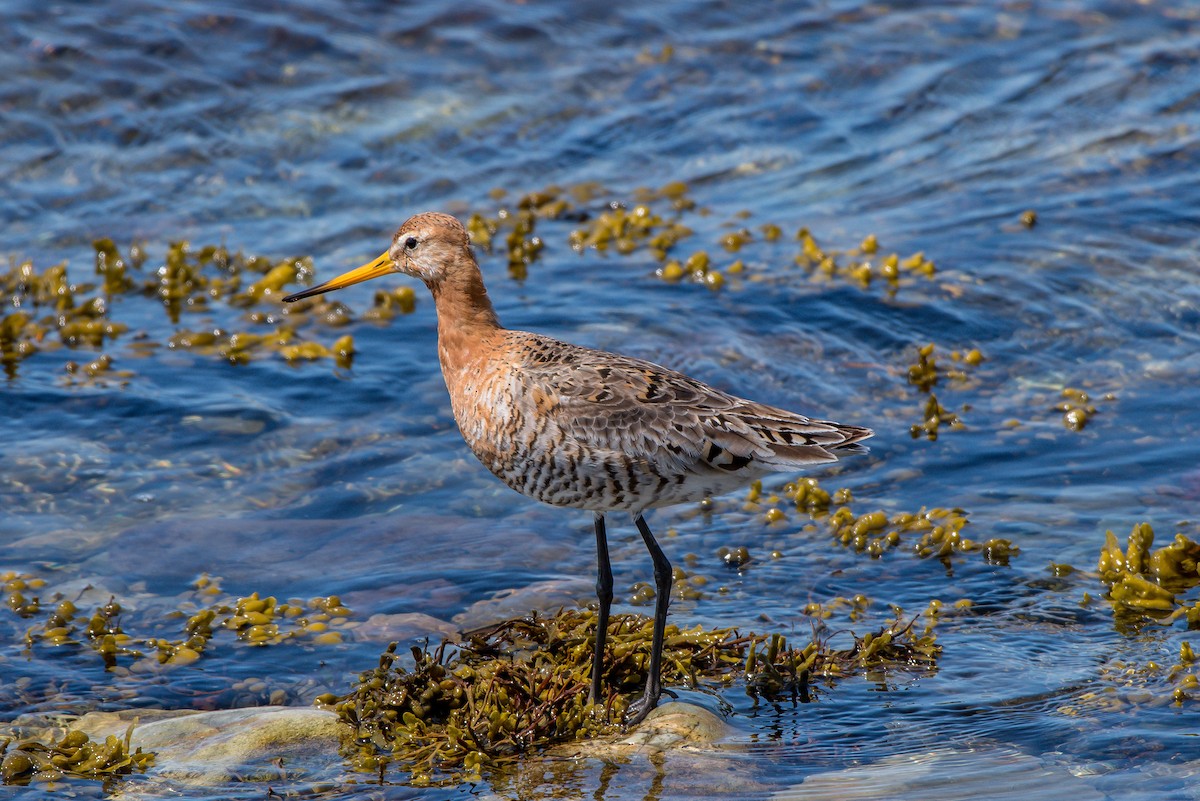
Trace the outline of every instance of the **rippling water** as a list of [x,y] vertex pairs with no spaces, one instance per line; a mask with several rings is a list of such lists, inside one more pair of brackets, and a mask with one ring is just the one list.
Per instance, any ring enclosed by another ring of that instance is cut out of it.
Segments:
[[[787,242],[755,241],[741,252],[748,274],[717,291],[657,279],[654,259],[571,251],[572,220],[543,223],[544,252],[524,282],[508,277],[501,254],[482,254],[485,274],[504,323],[661,361],[743,395],[876,428],[871,455],[818,475],[825,486],[852,489],[856,511],[963,507],[975,539],[1010,538],[1022,551],[1006,566],[968,555],[947,566],[899,550],[875,561],[787,523],[769,528],[734,496],[706,515],[673,508],[652,517],[671,556],[698,555],[694,571],[727,589],[672,607],[676,622],[809,629],[804,604],[866,592],[880,621],[892,602],[916,613],[934,598],[975,604],[938,627],[944,654],[934,675],[844,682],[811,704],[766,710],[729,691],[734,737],[705,765],[579,765],[517,791],[534,797],[565,789],[612,798],[761,795],[878,764],[875,783],[907,759],[942,777],[1039,765],[1045,795],[1195,797],[1196,700],[1172,706],[1166,677],[1118,679],[1115,664],[1171,666],[1189,635],[1183,624],[1117,627],[1093,569],[1107,527],[1123,536],[1136,521],[1191,534],[1200,491],[1200,261],[1200,14],[1186,4],[1097,2],[896,4],[812,3],[507,4],[281,4],[245,10],[230,4],[101,4],[1,2],[0,53],[0,252],[90,280],[93,239],[144,240],[150,268],[177,239],[281,257],[311,253],[321,279],[378,254],[399,222],[415,211],[494,212],[493,188],[522,192],[594,182],[606,187],[590,208],[679,180],[706,213],[691,212],[689,249],[705,248],[727,266],[718,238],[733,228],[780,224]],[[113,310],[132,332],[105,348],[132,377],[95,386],[68,381],[62,363],[92,354],[49,350],[23,362],[0,388],[0,565],[115,594],[135,610],[171,609],[199,572],[221,575],[229,592],[308,597],[340,593],[360,616],[417,611],[446,621],[496,592],[562,579],[585,600],[593,558],[586,516],[536,506],[497,484],[472,458],[455,431],[436,362],[433,307],[420,292],[416,312],[387,324],[352,323],[358,353],[351,370],[265,358],[237,368],[207,355],[163,348],[138,356],[138,337],[164,343],[175,329],[230,324],[236,312],[193,313],[176,326],[152,303],[122,298]],[[73,711],[92,706],[236,704],[227,682],[281,668],[298,703],[372,665],[381,643],[367,639],[287,659],[240,652],[129,693],[61,693],[1,713]],[[939,269],[890,293],[882,283],[818,282],[792,264],[801,225],[826,246],[847,251],[872,233],[888,251],[925,254]],[[942,382],[936,393],[967,425],[931,441],[909,436],[924,399],[905,375],[925,342],[986,356],[967,382]],[[12,622],[0,670],[42,683],[83,666],[25,660]],[[649,578],[649,561],[626,529],[613,549],[619,589]],[[1066,386],[1086,389],[1098,411],[1083,431],[1068,431],[1054,407]],[[757,559],[731,573],[715,554],[722,545],[747,545]],[[351,309],[367,308],[374,286],[342,292]],[[1085,572],[1053,578],[1049,563],[1069,563]]]

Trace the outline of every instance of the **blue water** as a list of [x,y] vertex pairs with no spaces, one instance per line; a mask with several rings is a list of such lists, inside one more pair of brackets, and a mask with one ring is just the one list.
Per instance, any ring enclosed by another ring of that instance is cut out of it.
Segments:
[[[764,796],[814,775],[950,747],[1000,746],[1061,767],[1060,775],[1109,797],[1186,797],[1197,768],[1195,701],[1159,703],[1172,689],[1165,677],[1115,679],[1111,661],[1172,666],[1190,633],[1175,625],[1116,626],[1094,566],[1105,532],[1151,521],[1162,543],[1181,530],[1195,538],[1200,486],[1200,249],[1200,15],[1184,4],[1079,2],[982,4],[742,3],[404,5],[121,3],[0,3],[0,253],[44,268],[65,260],[77,281],[92,280],[93,238],[144,242],[150,271],[178,239],[280,258],[311,254],[321,280],[378,255],[406,216],[424,210],[495,213],[493,196],[597,182],[605,188],[586,210],[679,180],[697,203],[680,256],[705,248],[723,270],[737,257],[748,267],[719,291],[661,280],[645,250],[626,258],[569,248],[570,220],[538,223],[546,248],[524,282],[508,277],[502,252],[479,255],[503,322],[665,363],[744,396],[876,429],[870,455],[816,474],[827,488],[849,487],[856,512],[962,506],[973,538],[1008,537],[1022,552],[1003,566],[968,553],[947,566],[900,549],[876,561],[802,530],[801,515],[769,528],[734,495],[706,515],[678,507],[651,517],[669,555],[711,581],[703,598],[673,605],[674,622],[810,631],[804,604],[865,592],[874,602],[864,629],[885,619],[893,602],[913,615],[934,599],[975,605],[938,626],[943,655],[934,674],[845,681],[798,708],[754,709],[736,687],[723,695],[735,733],[704,769],[670,756],[661,777],[644,761],[607,773],[590,761],[521,790],[528,797],[599,792],[606,798]],[[95,358],[91,350],[44,349],[0,385],[0,566],[117,595],[138,615],[174,607],[201,571],[220,576],[231,594],[342,595],[358,616],[420,612],[446,621],[496,592],[564,579],[584,599],[594,562],[587,516],[538,506],[501,486],[472,458],[456,433],[438,369],[432,305],[419,286],[417,309],[388,323],[309,329],[323,343],[350,332],[359,351],[350,370],[265,356],[243,366],[164,345],[177,329],[251,329],[242,311],[217,305],[173,324],[152,299],[122,296],[110,313],[131,331],[104,349],[130,377],[93,384],[69,381],[63,363]],[[129,694],[81,659],[26,660],[16,618],[4,621],[0,671],[47,684],[65,672],[80,690],[19,703],[5,690],[3,716],[131,705],[182,707],[250,702],[224,689],[231,680],[270,673],[298,704],[372,666],[383,643],[366,637],[286,657],[232,648]],[[938,271],[899,286],[816,280],[792,264],[801,225],[828,249],[849,250],[874,233],[883,252],[924,253]],[[987,361],[934,391],[967,428],[913,440],[923,400],[905,371],[928,341],[946,367],[950,350],[981,349]],[[631,528],[611,523],[618,594],[649,578],[649,562]],[[1054,407],[1064,386],[1086,389],[1098,411],[1083,431],[1068,431]],[[717,243],[728,230],[778,223],[785,236],[727,255]],[[716,549],[744,544],[756,558],[741,573],[727,570]],[[339,293],[361,315],[380,282]],[[1087,694],[1108,693],[1123,704],[1094,705]],[[1050,562],[1082,571],[1055,580]]]

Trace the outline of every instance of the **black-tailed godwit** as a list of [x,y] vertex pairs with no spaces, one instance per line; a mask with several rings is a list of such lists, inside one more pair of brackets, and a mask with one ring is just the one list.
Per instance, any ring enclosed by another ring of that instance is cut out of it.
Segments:
[[433,295],[437,312],[439,357],[456,422],[470,449],[489,470],[513,489],[547,504],[593,511],[598,564],[598,616],[590,701],[600,699],[603,658],[613,586],[606,536],[605,513],[629,512],[653,560],[656,597],[652,642],[644,696],[632,705],[627,723],[638,723],[657,703],[661,694],[661,651],[672,584],[672,568],[642,516],[646,510],[726,493],[770,472],[793,471],[838,460],[840,453],[862,450],[854,444],[872,435],[871,429],[811,418],[730,395],[682,374],[649,362],[566,343],[543,335],[502,329],[487,293],[465,229],[454,216],[426,212],[412,217],[398,229],[388,251],[369,263],[319,285],[283,298],[291,302],[395,272],[421,279]]

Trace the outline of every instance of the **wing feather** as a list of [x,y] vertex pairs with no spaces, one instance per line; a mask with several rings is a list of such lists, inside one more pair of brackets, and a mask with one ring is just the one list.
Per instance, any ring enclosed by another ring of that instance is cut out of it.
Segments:
[[868,428],[815,419],[731,395],[678,372],[647,361],[577,346],[532,334],[520,334],[529,341],[519,343],[523,359],[518,371],[525,390],[543,393],[562,430],[587,440],[588,447],[622,453],[635,459],[666,460],[683,469],[693,469],[702,462],[717,470],[732,472],[764,472],[796,469],[838,460],[837,450],[863,450],[853,444],[873,435]]

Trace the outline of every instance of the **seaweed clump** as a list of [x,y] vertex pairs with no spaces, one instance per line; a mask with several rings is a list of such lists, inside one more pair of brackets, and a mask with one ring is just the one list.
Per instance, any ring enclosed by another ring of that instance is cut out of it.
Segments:
[[256,592],[246,597],[233,597],[222,594],[218,580],[204,575],[193,584],[196,600],[180,609],[173,619],[183,621],[177,636],[160,636],[168,632],[126,632],[122,619],[123,607],[114,597],[89,612],[59,593],[50,591],[44,579],[11,571],[0,574],[0,582],[9,610],[31,623],[24,636],[27,654],[43,647],[89,650],[101,657],[107,670],[119,673],[140,672],[189,664],[199,659],[220,631],[230,632],[238,641],[251,646],[273,645],[294,639],[321,646],[342,642],[341,628],[352,614],[336,596],[279,602],[275,597],[260,598]]
[[969,523],[967,512],[960,508],[921,507],[915,512],[897,512],[890,514],[880,509],[856,515],[850,507],[853,500],[851,493],[844,488],[831,493],[814,478],[806,477],[784,485],[781,496],[771,495],[764,496],[761,481],[754,482],[747,497],[747,509],[756,510],[765,505],[767,522],[777,522],[787,518],[779,506],[784,499],[790,500],[796,512],[808,516],[813,522],[824,524],[835,541],[858,552],[877,558],[908,543],[910,551],[920,558],[936,558],[949,568],[953,556],[965,553],[980,553],[988,563],[1005,565],[1021,551],[1011,540],[1003,538],[974,539],[962,533]]
[[913,552],[921,558],[937,558],[949,567],[950,557],[957,553],[980,552],[989,563],[1007,565],[1011,557],[1019,553],[1019,548],[1006,538],[991,538],[981,542],[963,535],[963,530],[968,524],[967,513],[961,509],[931,508],[921,507],[916,513],[902,512],[891,515],[879,510],[855,516],[848,507],[842,506],[829,518],[834,537],[844,545],[878,558],[885,550],[899,546],[905,534],[918,534],[917,540],[912,546]]
[[1063,413],[1063,423],[1065,427],[1073,431],[1081,431],[1096,413],[1098,409],[1092,404],[1089,394],[1081,389],[1066,386],[1061,393],[1062,401],[1055,405],[1055,410]]
[[873,234],[866,235],[857,248],[842,252],[826,249],[820,246],[807,228],[800,228],[794,238],[801,244],[801,251],[793,258],[796,265],[808,270],[814,279],[828,281],[839,279],[866,289],[874,282],[883,281],[888,295],[894,295],[904,279],[911,276],[932,279],[937,271],[936,264],[921,251],[903,258],[896,252],[881,254],[877,237]]
[[1138,623],[1154,620],[1169,625],[1180,619],[1186,620],[1188,629],[1200,629],[1200,600],[1189,603],[1180,596],[1200,584],[1200,544],[1179,532],[1169,545],[1154,549],[1154,531],[1150,524],[1143,522],[1134,526],[1123,551],[1113,531],[1106,531],[1106,543],[1100,551],[1097,568],[1101,581],[1108,586],[1107,598],[1111,602],[1119,624]]
[[473,243],[489,253],[493,251],[499,242],[503,245],[510,277],[519,280],[527,279],[529,267],[537,261],[545,245],[544,238],[537,232],[538,220],[552,220],[577,216],[575,206],[568,194],[577,202],[591,198],[597,189],[593,184],[581,184],[568,192],[557,186],[551,186],[537,192],[531,192],[521,196],[513,203],[503,202],[507,193],[502,190],[493,190],[493,198],[502,203],[493,214],[473,213],[465,224]]
[[91,741],[86,733],[76,730],[67,731],[59,740],[49,744],[35,740],[18,740],[8,737],[0,737],[0,782],[7,785],[27,785],[34,781],[53,782],[68,778],[91,779],[107,779],[118,776],[144,772],[154,761],[154,754],[138,748],[131,750],[131,739],[134,726],[130,725],[123,739],[110,734],[103,742]]
[[[310,301],[295,309],[280,309],[279,299],[291,285],[307,283],[314,272],[310,258],[275,259],[230,251],[220,246],[194,247],[184,240],[170,244],[161,262],[151,263],[142,245],[134,242],[124,253],[108,238],[93,241],[96,281],[74,279],[65,262],[40,270],[27,261],[0,273],[0,306],[12,310],[0,317],[0,364],[9,379],[15,378],[20,364],[38,354],[63,349],[98,352],[92,359],[65,362],[68,383],[100,384],[109,379],[125,380],[135,375],[130,371],[113,369],[118,357],[106,352],[130,327],[114,315],[138,302],[162,306],[167,331],[139,330],[125,350],[133,357],[143,357],[162,347],[220,357],[233,364],[244,364],[261,355],[275,353],[290,362],[332,358],[341,367],[349,367],[354,351],[352,338],[344,335],[328,346],[304,338],[300,332],[310,322],[333,328],[354,321],[348,308],[336,301]],[[371,319],[384,319],[413,310],[413,298],[377,297]],[[183,323],[189,318],[202,318],[189,326]]]
[[[611,620],[604,679],[608,694],[593,705],[587,701],[596,614],[588,610],[563,610],[552,616],[514,619],[467,634],[456,648],[444,643],[433,651],[412,648],[412,667],[404,667],[394,644],[383,654],[378,667],[361,675],[357,687],[344,696],[324,695],[316,700],[333,708],[357,733],[350,760],[358,770],[383,775],[392,763],[410,774],[410,784],[423,785],[479,780],[481,774],[529,750],[564,741],[617,733],[627,706],[644,681],[652,620],[638,615],[617,615]],[[897,620],[877,632],[856,639],[850,648],[836,649],[816,635],[806,645],[791,649],[782,635],[741,635],[735,630],[667,627],[663,671],[664,684],[727,686],[740,679],[754,699],[809,701],[812,682],[831,682],[856,673],[934,669],[940,650],[932,631],[933,619],[923,632]]]
[[[730,278],[748,273],[745,258],[760,262],[758,243],[774,244],[782,241],[782,228],[772,221],[751,228],[741,224],[750,212],[738,212],[736,220],[716,225],[706,219],[712,212],[696,202],[687,183],[674,180],[658,188],[639,187],[625,196],[615,196],[598,184],[587,182],[567,187],[551,186],[510,199],[502,189],[491,194],[500,204],[493,212],[474,212],[466,223],[473,242],[487,252],[501,251],[506,258],[510,277],[524,281],[548,241],[540,231],[545,222],[568,222],[574,224],[565,240],[576,253],[591,251],[655,262],[654,274],[670,284],[698,284],[714,291],[725,287]],[[790,262],[806,270],[813,281],[845,281],[865,290],[881,282],[890,296],[914,277],[933,278],[936,265],[919,252],[903,258],[897,253],[882,253],[876,235],[866,235],[857,247],[842,251],[820,248],[807,228],[800,228],[795,238],[801,247]],[[716,230],[715,243],[727,256],[717,255],[702,247],[683,250],[683,245],[696,234],[694,229]],[[762,280],[762,274],[747,276],[750,281]],[[750,255],[734,259],[745,250]]]
[[958,414],[945,408],[933,392],[933,388],[943,377],[964,384],[969,378],[964,368],[977,366],[985,360],[979,349],[972,349],[964,353],[953,351],[949,355],[954,366],[947,368],[939,367],[935,354],[935,345],[930,343],[919,348],[916,362],[907,368],[907,378],[909,383],[917,387],[920,392],[926,395],[921,422],[911,426],[910,433],[913,439],[923,436],[932,441],[936,440],[943,426],[950,430],[962,430],[967,428]]
[[1075,716],[1100,712],[1119,712],[1137,708],[1141,706],[1157,707],[1169,702],[1179,707],[1200,698],[1200,679],[1197,675],[1197,654],[1188,640],[1180,643],[1178,661],[1169,667],[1153,660],[1141,664],[1120,659],[1113,659],[1100,668],[1100,682],[1098,688],[1085,690],[1070,704],[1059,708],[1060,713]]

